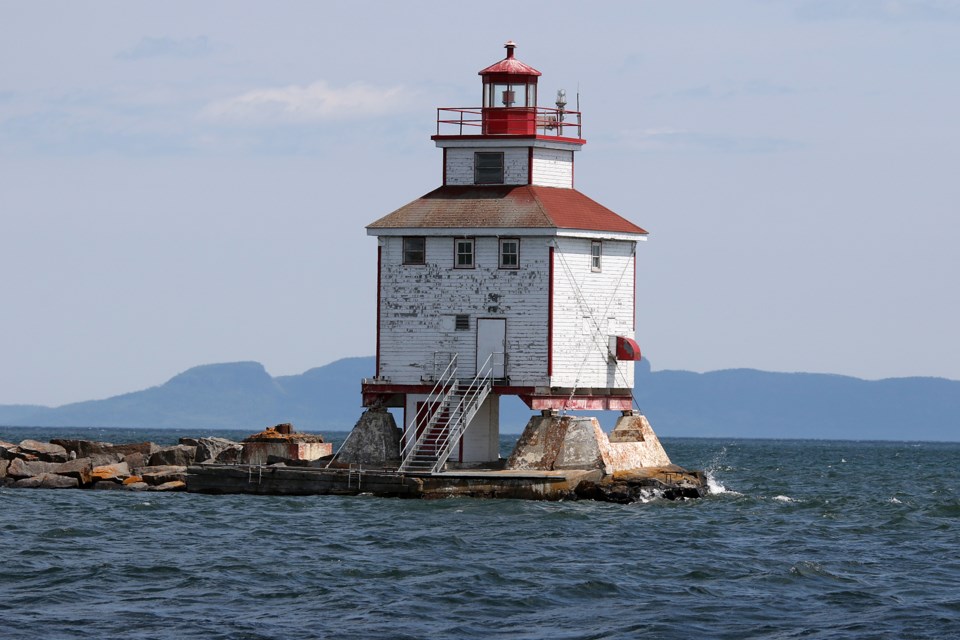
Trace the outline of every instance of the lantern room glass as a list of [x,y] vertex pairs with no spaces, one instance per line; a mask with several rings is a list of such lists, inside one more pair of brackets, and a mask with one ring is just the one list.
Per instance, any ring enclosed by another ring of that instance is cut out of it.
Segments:
[[524,83],[484,83],[483,108],[522,107],[536,107],[536,84]]

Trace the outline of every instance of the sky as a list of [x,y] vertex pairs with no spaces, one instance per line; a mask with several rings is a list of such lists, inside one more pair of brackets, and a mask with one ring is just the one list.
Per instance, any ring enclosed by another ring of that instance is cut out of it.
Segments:
[[577,157],[576,188],[651,232],[638,254],[638,342],[654,369],[711,370],[733,368],[836,373],[870,379],[909,376],[960,377],[960,3],[931,0],[727,0],[723,2],[541,2],[470,4],[432,2],[0,1],[0,404],[33,403],[53,406],[147,388],[198,364],[256,359],[273,375],[296,374],[343,357],[372,355],[375,348],[376,242],[363,227],[441,184],[441,153],[432,143],[437,107],[477,106],[481,96],[478,70],[503,58],[506,39],[518,42],[517,57],[540,70],[540,105],[548,107],[557,88],[579,96],[587,142]]

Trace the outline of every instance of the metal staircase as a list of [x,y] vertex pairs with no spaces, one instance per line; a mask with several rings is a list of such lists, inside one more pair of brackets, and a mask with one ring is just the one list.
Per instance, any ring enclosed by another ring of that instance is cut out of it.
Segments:
[[413,425],[425,424],[417,439],[408,438],[401,452],[402,460],[399,471],[411,473],[437,473],[445,464],[466,429],[492,390],[493,384],[491,362],[493,355],[489,356],[472,380],[467,381],[456,379],[456,366],[457,356],[455,355],[430,394],[430,398],[438,398],[434,402],[424,403],[415,418]]

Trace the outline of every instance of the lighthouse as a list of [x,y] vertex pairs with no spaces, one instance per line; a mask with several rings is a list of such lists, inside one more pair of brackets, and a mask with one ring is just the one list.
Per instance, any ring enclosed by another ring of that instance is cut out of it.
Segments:
[[[647,421],[633,411],[634,364],[641,356],[636,340],[636,250],[647,238],[646,230],[575,189],[576,157],[585,144],[581,112],[569,109],[564,91],[558,91],[552,106],[538,105],[540,72],[516,58],[516,44],[509,41],[503,59],[479,71],[481,95],[479,107],[438,107],[433,140],[442,153],[439,187],[369,224],[366,231],[377,240],[376,372],[362,382],[362,403],[368,409],[351,435],[356,441],[348,451],[383,449],[385,462],[409,473],[438,473],[446,469],[506,465],[524,469],[586,463],[610,472],[623,465],[670,464]],[[508,462],[499,459],[499,407],[502,396],[517,396],[531,409],[531,420]],[[563,414],[570,411],[620,410],[622,417],[608,438],[594,419],[571,419]],[[402,409],[402,423],[395,428],[386,407]]]

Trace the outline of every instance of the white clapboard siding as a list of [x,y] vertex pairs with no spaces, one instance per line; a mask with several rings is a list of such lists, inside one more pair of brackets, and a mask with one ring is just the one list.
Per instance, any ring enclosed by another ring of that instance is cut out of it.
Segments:
[[633,388],[634,362],[615,362],[608,358],[608,337],[612,335],[633,338],[634,278],[634,242],[603,240],[601,272],[591,271],[591,242],[588,238],[557,238],[554,274],[553,362],[550,386],[569,387]]
[[[459,353],[460,377],[474,374],[476,369],[476,330],[478,318],[506,318],[507,373],[513,385],[544,385],[546,380],[549,237],[523,237],[520,242],[520,270],[499,269],[499,238],[490,236],[475,237],[475,269],[454,269],[454,237],[426,237],[426,266],[402,265],[402,237],[380,237],[381,248],[380,374],[399,384],[419,384],[422,376],[433,374],[434,354]],[[467,314],[470,319],[469,330],[459,331],[454,328],[455,314]]]
[[529,148],[497,148],[485,146],[481,149],[475,148],[448,148],[446,155],[446,185],[470,185],[475,184],[474,155],[476,151],[491,152],[504,152],[504,184],[517,185],[527,184],[529,179],[529,171],[528,167],[529,155]]
[[573,151],[545,148],[533,148],[532,184],[551,187],[568,188],[573,188]]

